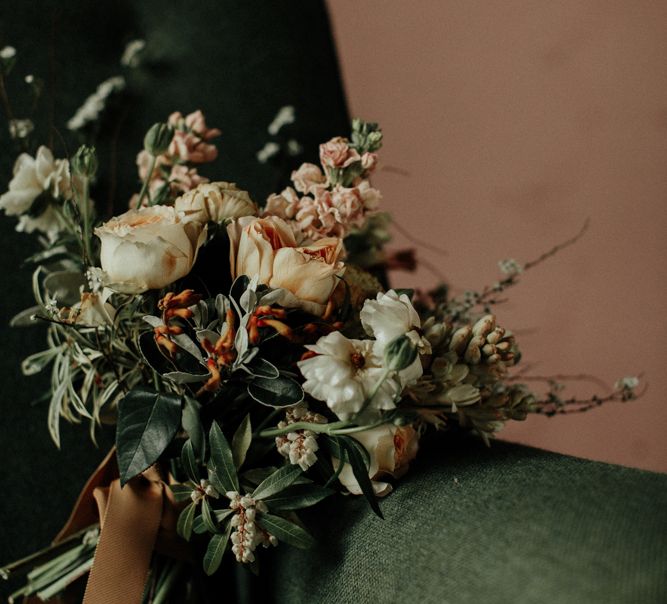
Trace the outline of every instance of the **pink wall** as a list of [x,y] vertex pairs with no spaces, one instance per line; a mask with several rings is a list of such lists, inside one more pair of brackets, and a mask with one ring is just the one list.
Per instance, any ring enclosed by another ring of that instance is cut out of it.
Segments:
[[[504,438],[579,456],[667,472],[666,268],[667,186],[667,3],[662,1],[444,1],[329,0],[350,105],[354,115],[381,122],[385,131],[384,166],[402,169],[407,176],[385,169],[375,181],[384,194],[384,205],[411,234],[447,249],[445,258],[423,248],[419,253],[460,289],[482,286],[497,280],[496,260],[509,257],[527,261],[577,232],[588,216],[592,226],[583,241],[527,274],[507,304],[498,309],[499,321],[519,332],[525,359],[534,374],[591,373],[610,383],[620,376],[643,372],[650,389],[642,399],[625,405],[615,404],[581,415],[548,419],[537,417],[507,427]],[[436,278],[423,268],[418,274],[395,278],[399,285],[430,285]],[[410,243],[397,232],[394,242],[402,247]]]

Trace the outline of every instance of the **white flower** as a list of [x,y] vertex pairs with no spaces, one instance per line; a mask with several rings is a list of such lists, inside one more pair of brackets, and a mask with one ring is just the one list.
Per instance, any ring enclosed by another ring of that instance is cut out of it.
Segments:
[[280,129],[284,126],[293,123],[295,120],[295,110],[293,106],[289,105],[287,106],[283,106],[278,112],[274,119],[268,127],[268,132],[273,136],[277,135]]
[[140,63],[140,55],[147,43],[141,39],[136,39],[131,41],[126,45],[121,58],[121,65],[132,68],[137,67]]
[[[431,346],[429,342],[421,333],[421,321],[409,298],[405,293],[399,296],[396,291],[390,290],[386,293],[379,292],[374,300],[366,300],[360,314],[360,319],[365,332],[377,340],[377,354],[382,354],[386,345],[399,336],[406,335],[415,345],[420,354],[430,354]],[[401,372],[403,386],[415,382],[424,372],[418,356],[410,367]]]
[[4,209],[7,215],[19,215],[28,211],[37,197],[45,191],[57,196],[67,192],[70,184],[69,173],[69,166],[67,160],[54,160],[52,153],[46,146],[40,146],[34,158],[26,153],[21,153],[14,164],[13,177],[9,184],[9,191],[0,196],[0,208]]
[[28,137],[30,133],[32,133],[34,129],[34,123],[29,119],[12,119],[9,123],[9,132],[12,139],[23,139]]
[[6,46],[1,49],[0,50],[0,59],[7,60],[12,58],[15,57],[16,53],[16,49],[14,47],[10,46]]
[[266,163],[269,159],[275,155],[280,151],[280,147],[277,143],[273,142],[267,142],[262,149],[258,151],[256,155],[257,159],[260,163]]
[[[389,483],[376,480],[386,476],[399,478],[407,472],[409,464],[416,456],[418,450],[419,434],[412,426],[398,427],[392,424],[385,424],[352,435],[368,452],[370,459],[369,475],[376,495],[380,497],[387,495],[393,489]],[[362,491],[355,477],[351,465],[346,463],[340,472],[339,481],[347,488],[350,493],[360,495]],[[339,465],[339,461],[334,459],[335,467]]]
[[195,262],[198,250],[205,240],[206,230],[199,222],[184,222],[174,208],[166,206],[154,206],[130,211],[112,219],[94,231],[101,240],[101,264],[110,282],[106,284],[115,291],[126,293],[140,293],[150,289],[160,289],[187,275]]
[[339,332],[335,331],[320,338],[315,345],[305,347],[318,355],[299,362],[298,366],[305,379],[303,386],[305,391],[318,400],[325,401],[330,409],[342,419],[347,419],[362,410],[366,404],[369,411],[387,410],[395,408],[395,402],[402,390],[397,374],[384,377],[383,357],[376,355],[373,340],[350,340]]
[[234,183],[218,182],[200,184],[194,189],[186,193],[175,201],[176,210],[183,213],[185,222],[196,220],[201,223],[212,222],[221,223],[225,220],[255,215],[257,211],[257,207],[246,191],[241,190]]

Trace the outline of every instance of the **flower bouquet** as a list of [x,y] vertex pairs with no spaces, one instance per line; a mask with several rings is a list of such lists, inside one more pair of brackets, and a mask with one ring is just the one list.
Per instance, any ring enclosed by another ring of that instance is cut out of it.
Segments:
[[[12,596],[49,600],[89,573],[84,602],[182,602],[200,590],[197,568],[212,576],[226,557],[259,573],[262,548],[293,546],[306,549],[314,542],[298,511],[340,494],[362,495],[380,517],[379,502],[408,471],[423,437],[446,438],[452,430],[469,429],[487,442],[508,421],[525,419],[530,412],[551,415],[588,409],[606,401],[633,399],[637,380],[625,377],[609,394],[585,400],[563,396],[559,382],[547,381],[546,393],[530,390],[526,374],[514,371],[521,357],[514,333],[499,324],[494,311],[499,293],[519,282],[520,275],[574,240],[563,243],[532,262],[503,261],[497,284],[453,298],[445,285],[430,292],[390,288],[388,271],[411,264],[412,254],[388,251],[390,218],[380,210],[381,195],[371,182],[383,136],[377,124],[354,119],[349,137],[336,137],[320,145],[319,164],[305,163],[291,173],[291,185],[259,204],[234,183],[205,179],[197,169],[218,155],[214,141],[220,134],[199,111],[184,116],[177,112],[149,129],[137,158],[139,185],[126,213],[104,217],[94,200],[100,171],[94,147],[83,145],[68,159],[55,159],[53,149],[33,145],[30,121],[11,119],[10,129],[23,152],[17,157],[7,192],[0,197],[0,208],[18,219],[18,230],[39,233],[40,251],[31,257],[35,305],[12,320],[16,326],[44,322],[47,348],[22,362],[26,376],[51,368],[48,427],[58,447],[60,421],[87,422],[93,440],[101,424],[115,425],[115,446],[85,487],[69,521],[50,548],[2,569],[4,576],[27,572],[25,584]],[[91,124],[123,80],[105,82],[67,125],[72,132]],[[3,79],[13,68],[13,48],[0,51]],[[275,130],[294,117],[289,110],[280,113]]]

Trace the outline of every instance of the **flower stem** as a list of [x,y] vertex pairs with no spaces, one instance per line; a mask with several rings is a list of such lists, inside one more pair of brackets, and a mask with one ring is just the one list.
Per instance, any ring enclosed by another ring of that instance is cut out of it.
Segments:
[[150,195],[149,188],[149,184],[156,166],[157,162],[157,156],[152,156],[150,167],[144,180],[142,188],[140,193],[138,202],[137,206],[139,209],[142,205],[143,200],[148,194],[149,205],[152,205]]

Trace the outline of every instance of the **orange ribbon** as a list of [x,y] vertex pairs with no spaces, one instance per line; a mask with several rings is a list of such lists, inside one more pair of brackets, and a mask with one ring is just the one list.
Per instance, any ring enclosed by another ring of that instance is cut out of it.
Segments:
[[114,447],[89,479],[82,491],[67,522],[55,539],[56,544],[66,537],[99,521],[101,530],[93,564],[85,591],[84,604],[140,604],[143,595],[153,550],[180,559],[187,559],[189,555],[187,545],[176,533],[178,510],[171,491],[162,480],[156,467],[152,467],[130,481],[121,489]]

